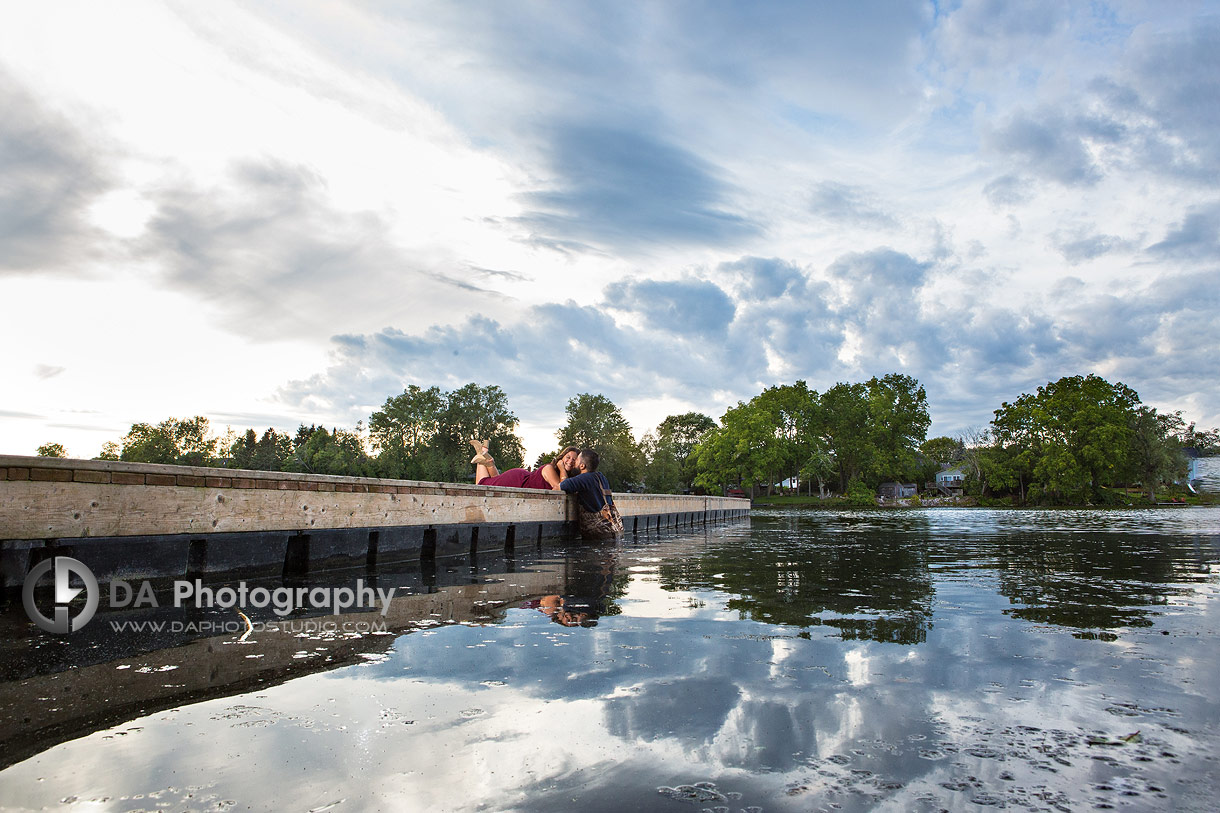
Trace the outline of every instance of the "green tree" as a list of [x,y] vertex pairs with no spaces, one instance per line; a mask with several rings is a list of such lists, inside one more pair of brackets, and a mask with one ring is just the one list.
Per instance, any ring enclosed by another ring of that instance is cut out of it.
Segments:
[[639,484],[643,469],[642,453],[633,436],[630,426],[616,405],[603,395],[583,393],[571,398],[566,406],[567,422],[557,433],[560,448],[569,445],[595,449],[601,458],[600,468],[615,490],[628,490]]
[[421,388],[410,384],[400,395],[387,398],[381,410],[374,412],[369,421],[370,439],[374,450],[378,451],[378,468],[382,475],[389,478],[418,480],[439,479],[440,466],[434,462],[434,440],[440,427],[441,413],[445,405],[445,396],[438,387]]
[[701,438],[710,430],[716,426],[716,422],[708,415],[698,412],[689,412],[679,415],[669,415],[657,426],[657,436],[672,446],[674,453],[680,462],[685,462]]
[[1099,497],[1101,487],[1121,482],[1128,470],[1132,434],[1139,402],[1138,394],[1121,383],[1113,384],[1092,374],[1085,376],[1065,377],[1039,388],[1035,394],[1024,394],[1011,404],[1006,402],[996,411],[992,425],[996,440],[1018,481],[1023,483],[1026,476],[1049,501],[1056,502],[1087,501]]
[[654,432],[646,434],[639,445],[646,462],[643,475],[647,490],[653,493],[681,493],[690,489],[696,474],[692,453],[699,440],[717,425],[713,419],[703,413],[690,412],[679,415],[667,416],[658,426]]
[[827,390],[821,397],[822,415],[821,426],[830,452],[833,457],[837,469],[840,491],[845,493],[849,484],[873,470],[874,448],[868,433],[870,417],[868,388],[863,384],[838,383]]
[[260,438],[253,429],[248,429],[245,434],[237,437],[228,448],[229,468],[269,471],[284,471],[292,459],[294,451],[293,439],[289,435],[279,433],[273,428],[268,428]]
[[103,444],[102,449],[95,460],[107,460],[116,461],[120,460],[120,447],[115,441],[108,441]]
[[869,432],[872,449],[872,474],[876,480],[908,479],[917,475],[916,451],[925,440],[927,430],[931,422],[925,390],[913,377],[895,372],[880,378],[871,378],[865,385],[868,395]]
[[1131,417],[1131,439],[1128,459],[1132,470],[1132,479],[1140,483],[1147,491],[1149,500],[1155,501],[1157,487],[1184,477],[1188,469],[1188,459],[1183,451],[1180,439],[1187,430],[1180,412],[1160,414],[1152,407],[1139,406]]
[[472,476],[470,439],[487,440],[501,470],[523,465],[523,444],[514,431],[520,422],[508,406],[506,394],[497,386],[481,386],[471,383],[447,393],[436,387],[422,388],[412,384],[399,395],[387,399],[382,408],[370,417],[369,429],[372,446],[378,452],[377,469],[384,477],[452,482],[468,481]]
[[374,462],[367,454],[359,430],[355,432],[339,429],[328,431],[323,427],[301,425],[293,442],[295,446],[291,457],[287,462],[283,470],[319,474],[365,477],[376,475]]
[[681,493],[684,486],[681,463],[678,458],[675,446],[672,442],[655,432],[648,432],[640,440],[640,449],[645,462],[643,476],[645,490],[650,493],[671,494]]
[[431,444],[433,451],[432,460],[439,468],[437,480],[455,482],[472,479],[474,471],[469,462],[472,452],[469,439],[489,440],[489,447],[501,471],[522,466],[524,453],[523,444],[515,432],[519,420],[509,408],[506,394],[496,385],[482,386],[471,383],[444,395],[444,404],[439,414],[438,427]]
[[739,484],[753,493],[770,486],[783,454],[782,431],[777,425],[776,417],[768,408],[773,405],[755,398],[749,403],[740,402],[734,407],[729,408],[721,418],[721,425],[707,433],[695,452],[699,474],[694,482],[712,491],[722,491],[726,486]]
[[964,444],[962,440],[945,436],[927,439],[919,447],[920,452],[931,462],[939,466],[954,464],[962,460],[964,453]]
[[217,439],[209,437],[209,421],[205,417],[197,416],[189,419],[168,418],[155,426],[145,423],[133,424],[127,435],[123,438],[120,459],[124,461],[188,465],[193,466],[209,466],[215,464]]
[[64,446],[58,443],[50,443],[39,446],[36,453],[38,457],[58,458],[67,458],[68,454]]

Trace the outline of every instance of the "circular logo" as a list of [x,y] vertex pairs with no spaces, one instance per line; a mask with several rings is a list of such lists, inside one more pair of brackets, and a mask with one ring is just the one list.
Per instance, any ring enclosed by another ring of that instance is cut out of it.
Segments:
[[[38,627],[48,632],[62,634],[81,629],[95,614],[99,600],[99,589],[97,580],[88,567],[78,560],[69,557],[57,556],[39,563],[28,573],[23,586],[23,603],[28,616]],[[54,618],[49,618],[42,613],[34,600],[34,590],[39,580],[54,569]],[[80,613],[75,616],[70,615],[71,603],[83,590],[86,594],[84,606]],[[70,576],[74,573],[84,582],[84,588],[71,588]]]

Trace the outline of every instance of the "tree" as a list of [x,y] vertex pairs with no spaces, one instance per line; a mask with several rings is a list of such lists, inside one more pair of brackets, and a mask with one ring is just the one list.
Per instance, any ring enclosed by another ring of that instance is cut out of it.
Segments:
[[438,387],[422,388],[412,384],[399,395],[387,399],[382,408],[370,417],[369,429],[372,446],[378,451],[377,468],[382,476],[401,479],[429,480],[453,482],[469,480],[474,471],[469,463],[471,454],[470,439],[487,440],[501,470],[522,465],[523,444],[515,432],[519,420],[508,407],[506,394],[497,386],[481,386],[471,383],[453,391],[444,393]]
[[570,445],[597,450],[601,459],[599,470],[603,472],[615,490],[629,490],[640,482],[642,471],[642,454],[628,423],[617,406],[604,396],[585,393],[571,398],[566,406],[567,422],[557,433],[560,447]]
[[734,407],[729,408],[721,418],[721,425],[707,433],[695,452],[699,473],[695,481],[699,486],[718,491],[731,484],[738,484],[753,491],[770,487],[775,481],[775,473],[781,470],[785,448],[782,438],[783,431],[777,426],[777,416],[772,410],[774,403],[757,397],[748,403],[740,402]]
[[260,439],[253,429],[248,429],[244,435],[236,437],[227,451],[231,468],[271,471],[283,471],[293,457],[294,447],[292,438],[286,434],[279,433],[273,428],[268,428]]
[[931,462],[940,466],[953,464],[959,462],[964,456],[964,444],[962,440],[944,436],[927,439],[919,447],[920,452]]
[[445,397],[437,386],[424,389],[410,384],[400,395],[388,398],[380,411],[372,413],[369,423],[370,438],[373,448],[379,452],[378,466],[383,476],[398,479],[440,479],[427,477],[436,466],[430,465],[431,447],[439,429],[440,415],[445,403]]
[[930,421],[925,390],[915,378],[903,374],[891,373],[879,379],[873,376],[865,385],[868,395],[869,433],[872,446],[872,473],[877,480],[906,479],[916,475],[916,451],[924,441]]
[[1011,404],[1005,402],[996,412],[992,424],[996,440],[1020,483],[1026,476],[1053,502],[1089,500],[1099,496],[1101,487],[1118,483],[1129,469],[1128,460],[1139,400],[1135,392],[1121,383],[1113,384],[1092,374],[1085,376],[1065,377],[1039,388],[1035,394],[1024,394]]
[[133,424],[129,432],[123,439],[120,459],[124,461],[202,466],[214,465],[217,440],[209,437],[209,420],[202,416],[186,419],[169,418],[155,426],[145,423]]
[[284,470],[320,474],[366,477],[375,475],[375,465],[365,450],[363,441],[359,433],[335,428],[329,432],[323,427],[301,425],[294,440],[295,448],[290,459],[286,463]]
[[640,450],[646,462],[644,466],[643,475],[645,490],[651,493],[681,493],[684,487],[681,464],[674,443],[654,432],[648,432],[640,440]]
[[769,387],[750,401],[749,407],[759,413],[759,417],[771,427],[769,435],[757,448],[756,453],[760,455],[756,466],[766,479],[766,487],[769,494],[777,481],[790,479],[799,483],[802,466],[810,456],[812,442],[817,438],[810,430],[817,412],[817,393],[809,390],[802,379],[793,384]]
[[696,475],[695,464],[692,453],[699,440],[717,425],[713,419],[703,413],[690,412],[679,415],[670,415],[661,422],[653,433],[648,433],[641,439],[640,448],[646,463],[643,475],[647,490],[654,493],[680,493],[689,489]]
[[501,470],[523,466],[524,445],[514,431],[520,422],[508,407],[507,396],[497,385],[481,386],[471,383],[445,395],[444,404],[439,414],[437,430],[430,445],[435,452],[431,459],[439,468],[436,479],[449,482],[472,479],[473,469],[469,462],[472,450],[469,439],[489,440],[489,447]]
[[1188,464],[1179,439],[1187,431],[1180,412],[1160,414],[1153,408],[1140,405],[1131,417],[1131,439],[1128,459],[1132,468],[1133,479],[1141,483],[1146,490],[1150,501],[1156,501],[1156,488],[1163,483],[1169,483],[1186,475]]
[[58,458],[67,458],[68,454],[64,446],[58,443],[50,443],[39,446],[36,453],[38,457]]
[[97,457],[93,459],[100,460],[107,460],[116,461],[120,460],[120,447],[115,441],[108,441],[103,444],[102,449]]
[[689,412],[679,415],[669,415],[657,426],[657,436],[672,445],[674,453],[680,462],[686,462],[695,446],[706,433],[716,426],[716,422],[708,415],[698,412]]
[[841,492],[846,492],[849,483],[860,478],[872,470],[874,449],[868,434],[869,417],[868,388],[863,384],[838,383],[824,392],[821,399],[822,415],[821,424],[829,450],[835,460]]

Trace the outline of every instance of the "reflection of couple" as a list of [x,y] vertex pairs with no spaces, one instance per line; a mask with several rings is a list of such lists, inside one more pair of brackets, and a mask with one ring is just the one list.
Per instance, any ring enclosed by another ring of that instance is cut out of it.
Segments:
[[582,538],[613,538],[623,533],[622,520],[612,498],[609,482],[598,470],[600,456],[591,449],[578,450],[575,446],[565,447],[554,460],[533,471],[522,468],[509,469],[500,474],[488,449],[488,441],[470,440],[476,452],[471,462],[476,464],[475,482],[480,485],[549,490],[560,490],[576,496],[580,507],[579,522]]
[[582,548],[580,552],[570,555],[564,562],[564,579],[561,592],[542,596],[526,602],[523,607],[537,609],[555,623],[569,627],[595,627],[601,615],[615,615],[620,612],[611,597],[622,593],[614,588],[617,563],[613,547],[601,548]]
[[538,600],[536,605],[538,609],[556,623],[570,627],[589,627],[596,626],[598,614],[594,608],[575,599],[557,595],[547,595]]

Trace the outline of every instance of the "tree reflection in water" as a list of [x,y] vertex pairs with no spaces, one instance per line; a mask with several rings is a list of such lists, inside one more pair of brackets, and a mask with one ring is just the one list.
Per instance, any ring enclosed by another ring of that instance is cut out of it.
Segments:
[[1195,593],[1195,585],[1206,581],[1211,575],[1209,566],[1201,560],[1193,563],[1183,555],[1181,537],[1116,532],[1104,534],[1011,534],[994,547],[1000,593],[1016,605],[1005,612],[1011,616],[1033,622],[1090,630],[1105,630],[1152,626],[1153,618],[1177,598]]
[[828,626],[838,628],[841,639],[913,644],[925,642],[931,623],[935,592],[928,564],[928,543],[917,514],[901,525],[889,524],[884,532],[866,517],[823,517],[809,514],[776,518],[756,518],[754,531],[747,539],[718,540],[696,556],[666,563],[660,568],[662,585],[671,590],[713,589],[732,594],[727,606],[750,620],[796,627]]

